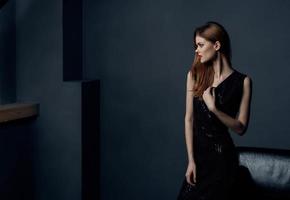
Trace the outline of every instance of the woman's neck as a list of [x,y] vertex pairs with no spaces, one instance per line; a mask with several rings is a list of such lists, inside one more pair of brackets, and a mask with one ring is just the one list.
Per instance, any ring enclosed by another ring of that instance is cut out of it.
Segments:
[[216,58],[213,62],[212,65],[213,63],[214,74],[214,78],[218,80],[222,79],[226,77],[230,74],[231,74],[233,70],[232,68],[227,61],[227,59],[221,54],[219,52]]

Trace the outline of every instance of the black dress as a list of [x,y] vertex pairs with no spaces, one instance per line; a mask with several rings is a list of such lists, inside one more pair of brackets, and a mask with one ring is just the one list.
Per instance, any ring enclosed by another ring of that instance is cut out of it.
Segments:
[[[194,132],[193,141],[194,157],[196,165],[196,186],[189,185],[184,177],[177,199],[180,200],[222,200],[235,199],[230,195],[233,195],[235,181],[237,180],[238,160],[238,155],[234,144],[227,127],[210,111],[208,109],[204,101],[195,96],[193,101],[194,109],[194,122],[193,126]],[[218,109],[223,112],[234,118],[238,112],[243,92],[243,82],[246,75],[235,70],[215,88],[215,104]]]

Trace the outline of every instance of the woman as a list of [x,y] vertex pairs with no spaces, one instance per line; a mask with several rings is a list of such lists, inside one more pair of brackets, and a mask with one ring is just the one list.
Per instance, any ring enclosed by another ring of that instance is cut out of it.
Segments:
[[211,21],[202,26],[197,28],[194,32],[194,44],[196,54],[192,66],[187,75],[187,81],[185,125],[185,136],[188,160],[188,165],[182,185],[177,200],[220,200],[237,199],[230,196],[233,194],[234,184],[237,179],[238,159],[238,155],[228,129],[230,129],[239,135],[243,135],[247,130],[250,112],[251,92],[251,79],[246,75],[233,68],[231,62],[231,48],[229,36],[223,26],[216,22]]

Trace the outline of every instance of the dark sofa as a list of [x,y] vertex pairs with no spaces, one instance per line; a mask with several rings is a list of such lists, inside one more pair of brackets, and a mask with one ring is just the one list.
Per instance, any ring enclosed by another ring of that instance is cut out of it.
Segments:
[[253,147],[243,147],[239,146],[237,148],[239,156],[239,164],[240,162],[238,185],[237,183],[236,199],[250,199],[273,200],[290,200],[290,150],[282,149],[261,148]]

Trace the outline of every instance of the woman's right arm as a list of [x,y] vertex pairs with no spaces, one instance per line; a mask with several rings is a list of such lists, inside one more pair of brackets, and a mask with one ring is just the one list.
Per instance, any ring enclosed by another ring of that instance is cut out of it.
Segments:
[[186,94],[186,103],[185,124],[185,135],[186,145],[188,157],[188,165],[187,170],[185,175],[186,177],[187,182],[192,185],[195,185],[196,181],[196,167],[194,159],[193,144],[193,122],[194,118],[193,111],[193,94],[194,96],[193,89],[194,81],[192,77],[190,70],[187,75]]
[[186,94],[186,103],[185,122],[185,136],[187,152],[188,156],[188,160],[189,162],[194,160],[193,143],[193,101],[193,87],[194,81],[191,74],[191,71],[189,71],[187,75]]

